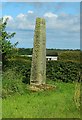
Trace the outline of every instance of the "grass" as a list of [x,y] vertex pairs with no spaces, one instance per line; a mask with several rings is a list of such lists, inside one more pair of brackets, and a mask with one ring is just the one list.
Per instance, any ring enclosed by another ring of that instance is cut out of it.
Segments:
[[[55,83],[56,87],[57,86],[56,90],[47,91],[39,92],[29,92],[22,95],[17,94],[17,93],[11,96],[4,99],[3,98],[2,105],[2,114],[3,118],[78,118],[80,117],[80,113],[78,109],[77,109],[75,104],[74,101],[75,84],[71,83],[64,83],[60,82],[62,83]],[[52,83],[49,82],[49,84],[54,84],[54,82]]]

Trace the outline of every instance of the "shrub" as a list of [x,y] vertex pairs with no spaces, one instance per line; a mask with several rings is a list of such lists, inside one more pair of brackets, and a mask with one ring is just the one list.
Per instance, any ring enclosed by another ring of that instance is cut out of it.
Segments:
[[9,59],[9,61],[8,61],[4,70],[5,72],[7,68],[8,70],[9,68],[13,70],[14,71],[15,69],[16,73],[17,74],[21,74],[22,78],[22,81],[25,83],[29,83],[30,79],[30,72],[31,66],[31,62],[28,58],[24,57],[26,58],[22,57],[19,56],[19,57],[18,57],[18,56],[13,58],[14,59]]
[[57,80],[58,81],[59,80],[60,82],[60,80],[64,82],[71,82],[75,81],[79,79],[80,65],[80,63],[68,61],[62,62],[64,61],[48,61],[47,64],[47,70],[46,68],[47,72],[47,78],[55,81]]
[[11,94],[15,92],[18,92],[19,94],[23,94],[24,90],[24,84],[22,82],[22,77],[19,73],[18,75],[14,69],[14,71],[11,69],[9,69],[4,72],[3,73],[2,77],[3,75],[2,80],[2,97],[4,97]]

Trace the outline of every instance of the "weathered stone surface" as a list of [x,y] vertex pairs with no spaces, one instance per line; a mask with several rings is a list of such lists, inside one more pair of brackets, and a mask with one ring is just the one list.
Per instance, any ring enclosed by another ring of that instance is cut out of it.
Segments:
[[36,84],[40,85],[41,84],[45,84],[46,80],[46,26],[45,19],[41,18],[37,18],[36,21],[35,31],[34,38],[34,45],[32,59],[31,75],[30,78],[30,84]]
[[55,90],[56,88],[56,86],[47,84],[42,84],[40,85],[30,85],[29,90],[33,91],[34,92],[40,91],[51,90]]

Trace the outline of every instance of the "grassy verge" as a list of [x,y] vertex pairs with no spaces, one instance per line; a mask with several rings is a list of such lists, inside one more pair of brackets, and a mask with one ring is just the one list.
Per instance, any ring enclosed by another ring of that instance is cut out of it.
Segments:
[[2,105],[3,115],[2,113],[3,118],[79,118],[80,116],[79,110],[76,107],[74,101],[75,84],[69,83],[54,83],[54,82],[50,84],[55,84],[57,86],[56,90],[49,91],[37,92],[29,92],[22,95],[16,94],[12,96],[8,97],[2,101]]

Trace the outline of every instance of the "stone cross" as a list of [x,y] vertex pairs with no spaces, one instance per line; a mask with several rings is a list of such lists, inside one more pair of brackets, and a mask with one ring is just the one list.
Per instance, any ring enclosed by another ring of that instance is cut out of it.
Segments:
[[36,21],[35,31],[33,32],[35,32],[34,35],[34,44],[32,58],[31,75],[30,78],[30,84],[34,85],[38,85],[45,84],[46,80],[46,26],[45,19],[43,18],[37,18]]

